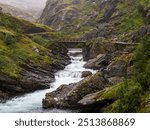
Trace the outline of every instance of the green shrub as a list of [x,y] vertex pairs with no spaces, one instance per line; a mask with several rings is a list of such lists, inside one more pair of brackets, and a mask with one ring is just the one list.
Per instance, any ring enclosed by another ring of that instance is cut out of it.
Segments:
[[141,85],[143,89],[144,90],[150,87],[150,38],[147,36],[145,37],[141,40],[141,44],[138,47],[135,54],[135,60],[136,58],[135,65],[135,75],[136,79]]
[[138,112],[139,108],[140,108],[141,96],[142,92],[141,90],[141,86],[139,84],[132,81],[128,83],[128,86],[124,85],[121,88],[118,92],[118,99],[119,99],[117,103],[113,109],[114,112],[129,113],[134,112]]

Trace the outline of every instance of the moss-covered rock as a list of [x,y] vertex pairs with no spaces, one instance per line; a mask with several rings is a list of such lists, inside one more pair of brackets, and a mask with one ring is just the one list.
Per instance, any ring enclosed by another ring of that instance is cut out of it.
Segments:
[[78,83],[74,83],[74,84],[60,86],[56,91],[49,93],[46,94],[46,98],[44,99],[43,100],[43,107],[46,108],[56,107],[67,108],[75,108],[81,105],[78,103],[82,98],[88,94],[96,92],[103,89],[106,86],[107,82],[99,72],[98,71],[95,75],[87,77],[87,78],[83,80]]

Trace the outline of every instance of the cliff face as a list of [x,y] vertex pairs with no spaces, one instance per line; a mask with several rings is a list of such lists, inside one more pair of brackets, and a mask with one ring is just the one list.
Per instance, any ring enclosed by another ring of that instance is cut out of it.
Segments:
[[149,11],[149,1],[147,0],[146,1],[140,0],[86,0],[48,0],[46,4],[46,6],[39,20],[39,22],[43,23],[54,28],[55,29],[67,32],[68,33],[72,33],[76,34],[84,39],[88,40],[94,38],[101,37],[108,38],[115,38],[119,36],[120,38],[119,40],[123,38],[129,38],[128,36],[132,32],[136,31],[142,27],[145,23],[149,23],[150,16]]
[[58,30],[61,30],[69,32],[83,32],[89,30],[95,26],[95,21],[91,21],[98,15],[97,7],[97,3],[96,5],[97,0],[48,0],[46,4],[46,6],[43,12],[39,21],[40,22],[47,25],[52,27]]

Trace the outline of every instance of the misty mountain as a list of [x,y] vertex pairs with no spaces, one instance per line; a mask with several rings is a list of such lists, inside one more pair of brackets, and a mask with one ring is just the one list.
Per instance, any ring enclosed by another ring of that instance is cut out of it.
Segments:
[[0,7],[1,7],[3,12],[11,14],[12,16],[16,16],[16,17],[30,21],[34,21],[32,22],[36,21],[36,18],[34,17],[30,14],[24,11],[23,11],[20,9],[16,7],[14,7],[10,5],[2,4],[0,2]]
[[0,1],[1,4],[5,4],[10,5],[19,9],[22,11],[25,11],[23,12],[30,14],[28,15],[32,15],[35,19],[39,18],[44,7],[46,2],[46,0],[0,0]]

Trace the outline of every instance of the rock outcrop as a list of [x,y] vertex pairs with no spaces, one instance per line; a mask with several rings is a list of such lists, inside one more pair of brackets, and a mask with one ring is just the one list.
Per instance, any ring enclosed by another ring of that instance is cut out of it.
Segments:
[[96,92],[103,89],[106,86],[107,82],[103,76],[102,76],[99,72],[94,75],[86,78],[86,79],[81,81],[78,83],[71,84],[67,85],[63,85],[59,87],[56,91],[54,91],[51,93],[47,93],[45,99],[43,99],[43,108],[56,108],[54,107],[61,108],[76,108],[80,106],[80,104],[78,103],[82,98],[88,94]]
[[81,77],[84,78],[92,75],[92,72],[90,71],[83,71]]
[[96,4],[97,0],[76,0],[66,0],[68,1],[62,0],[48,0],[46,4],[46,6],[39,20],[39,22],[45,24],[54,28],[55,29],[70,32],[74,32],[85,31],[89,30],[93,26],[95,22],[92,22],[91,19],[93,19],[98,15],[98,11],[95,9],[97,5]]
[[98,102],[96,102],[96,98],[97,96],[100,92],[98,91],[102,91],[106,89],[103,88],[107,88],[107,86],[111,85],[115,85],[119,83],[124,81],[125,77],[131,78],[133,74],[133,67],[132,69],[133,63],[133,57],[132,53],[135,47],[133,46],[129,46],[124,49],[118,50],[114,52],[104,54],[100,54],[95,58],[88,61],[85,65],[85,67],[98,70],[100,71],[94,75],[90,76],[83,80],[78,83],[68,85],[64,85],[60,86],[57,90],[51,93],[46,94],[46,98],[44,99],[43,100],[43,107],[46,108],[60,107],[61,108],[76,108],[80,107],[83,111],[90,111],[91,109],[94,111],[98,111],[93,109],[105,106],[108,103],[110,103],[114,101],[114,99],[107,100]]

